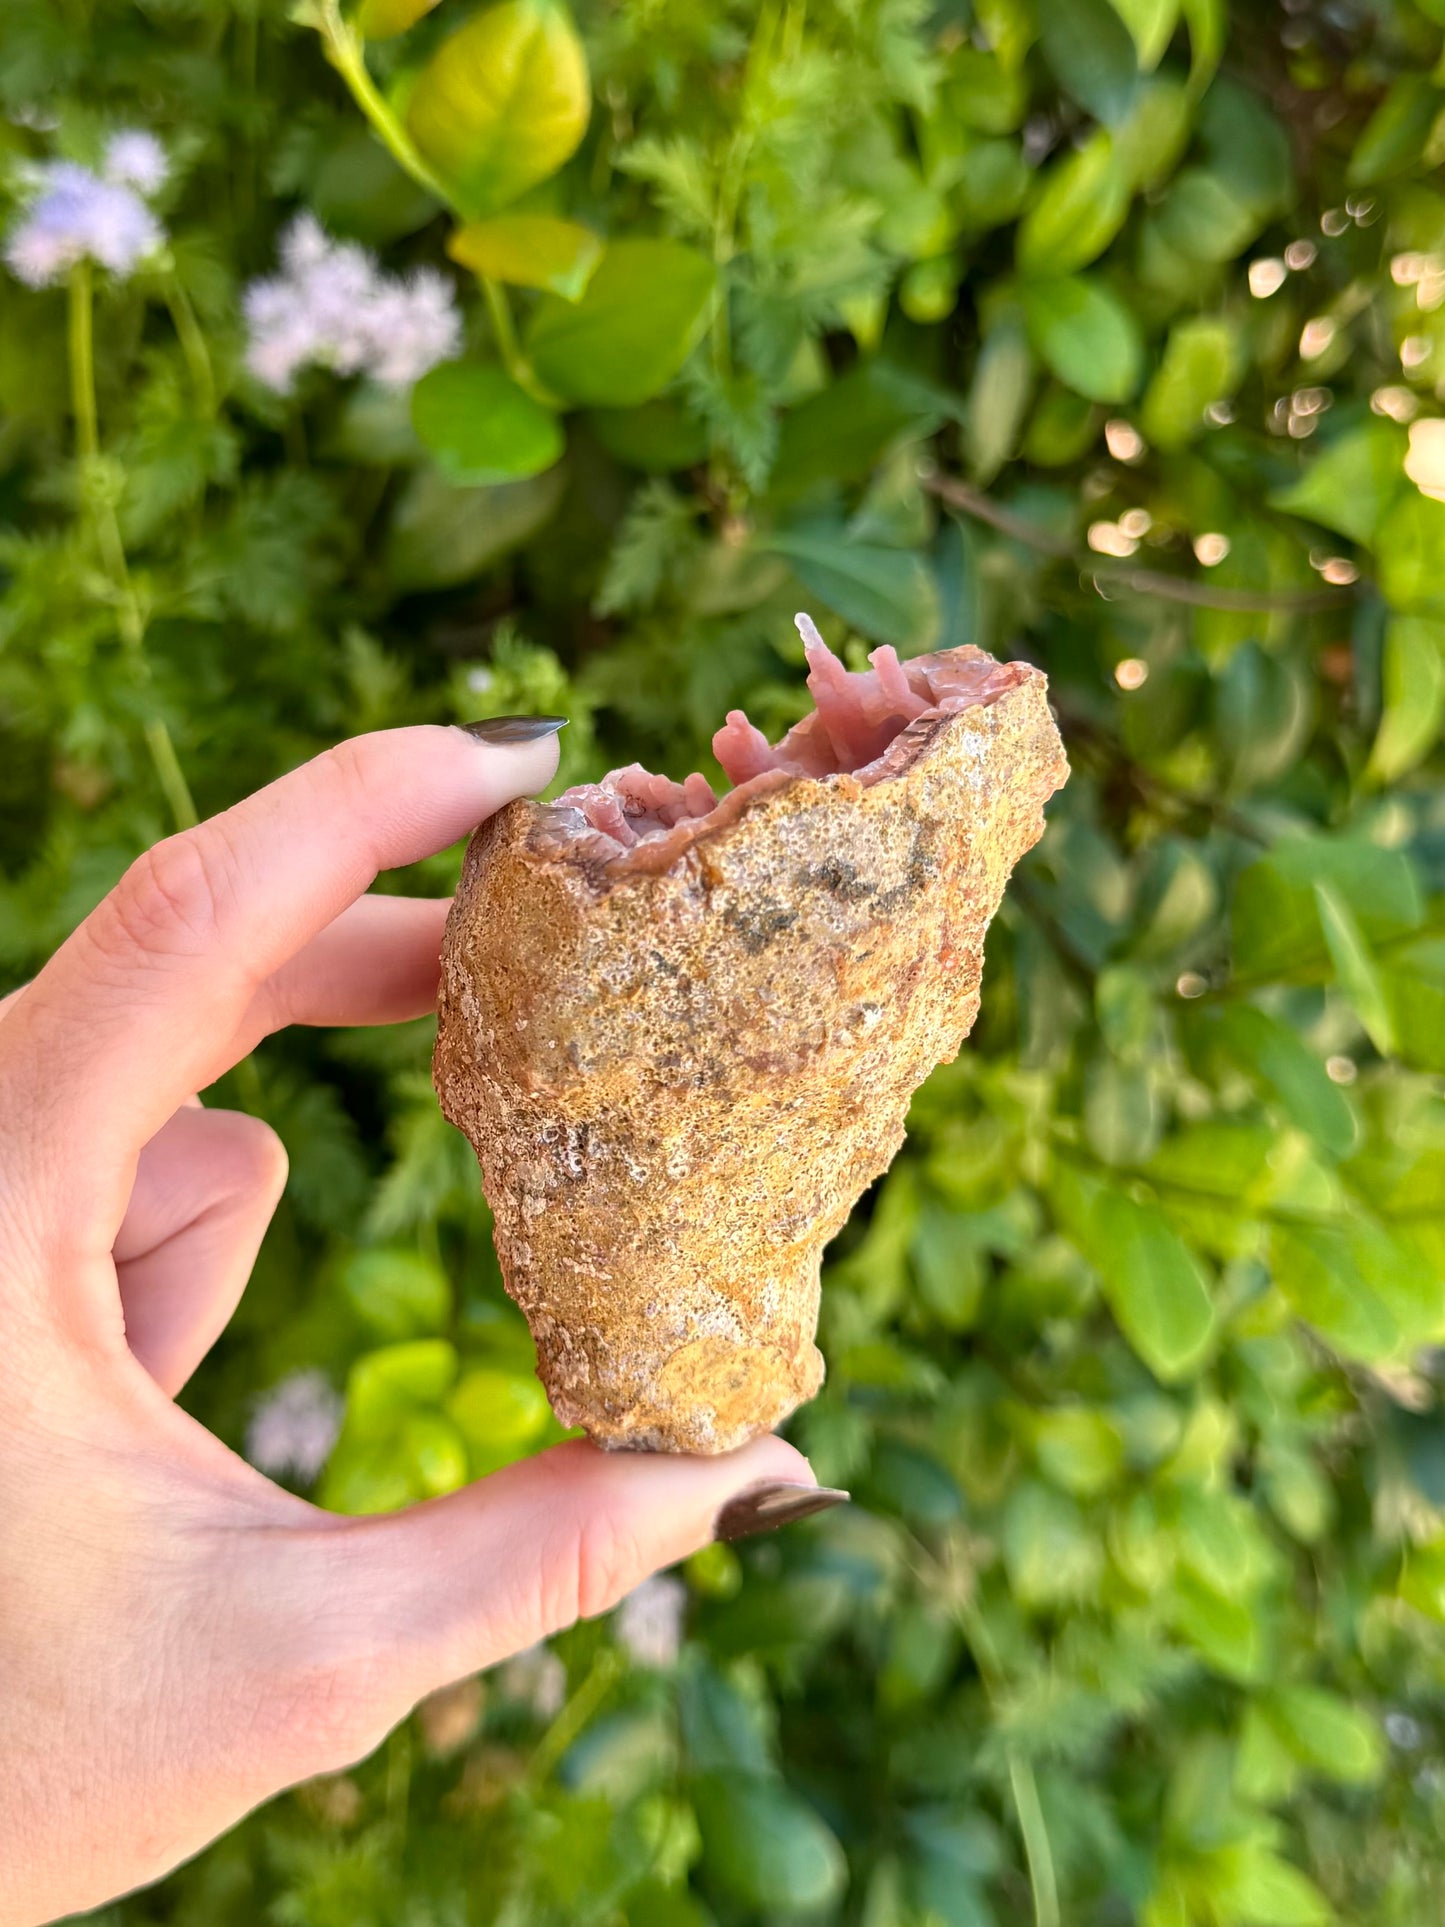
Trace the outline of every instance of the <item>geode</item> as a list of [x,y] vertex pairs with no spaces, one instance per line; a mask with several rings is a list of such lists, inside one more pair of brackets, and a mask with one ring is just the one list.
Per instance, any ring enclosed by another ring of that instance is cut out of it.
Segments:
[[848,672],[801,616],[815,710],[774,746],[737,710],[713,739],[716,758],[735,787],[719,800],[700,774],[679,784],[634,765],[544,803],[514,801],[473,835],[444,941],[435,1079],[444,1112],[469,1138],[479,1158],[505,1284],[528,1318],[554,1412],[604,1446],[719,1454],[772,1427],[819,1388],[824,1366],[815,1345],[821,1251],[901,1145],[910,1095],[934,1066],[955,1056],[977,1015],[985,933],[1014,864],[1043,834],[1043,805],[1068,774],[1040,671],[966,647],[901,662],[890,647],[873,652],[870,671]]

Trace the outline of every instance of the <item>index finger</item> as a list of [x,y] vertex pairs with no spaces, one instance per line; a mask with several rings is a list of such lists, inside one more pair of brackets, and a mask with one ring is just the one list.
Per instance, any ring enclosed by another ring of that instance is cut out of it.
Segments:
[[[223,1053],[261,984],[371,885],[379,871],[409,864],[448,846],[505,802],[544,787],[557,767],[556,737],[503,745],[483,744],[458,728],[423,726],[358,737],[333,748],[211,820],[152,847],[63,945],[7,1014],[0,1038],[0,1185],[25,1188],[26,1218],[73,1241],[112,1236],[123,1212],[139,1150],[189,1094],[208,1085],[227,1065]],[[85,1159],[88,1212],[77,1212],[75,1169]]]

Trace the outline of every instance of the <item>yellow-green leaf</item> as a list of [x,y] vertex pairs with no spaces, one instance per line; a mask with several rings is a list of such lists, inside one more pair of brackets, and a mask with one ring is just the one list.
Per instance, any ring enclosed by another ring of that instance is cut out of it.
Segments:
[[1162,363],[1145,394],[1141,422],[1147,440],[1168,451],[1180,448],[1204,431],[1207,407],[1230,396],[1236,384],[1239,364],[1238,344],[1234,330],[1227,321],[1198,316],[1177,323],[1171,331]]
[[1319,880],[1313,885],[1321,926],[1339,984],[1349,998],[1371,1040],[1383,1057],[1393,1055],[1396,1048],[1394,1021],[1375,958],[1347,901],[1331,884]]
[[1135,42],[1140,68],[1146,72],[1152,72],[1167,49],[1180,16],[1180,0],[1112,0],[1112,4],[1128,28]]
[[1269,1718],[1299,1761],[1326,1777],[1345,1784],[1369,1784],[1378,1778],[1384,1766],[1384,1744],[1374,1716],[1333,1694],[1312,1686],[1295,1686],[1280,1690],[1269,1709]]
[[596,234],[580,224],[549,216],[504,214],[466,224],[455,231],[446,245],[451,258],[480,275],[513,285],[546,290],[573,301],[579,299],[603,256],[604,244]]
[[1019,226],[1015,254],[1021,272],[1057,275],[1071,273],[1098,258],[1121,229],[1130,206],[1130,180],[1108,131],[1101,128],[1085,145],[1054,164],[1046,176],[1041,193]]
[[1387,625],[1384,649],[1384,709],[1370,760],[1370,773],[1383,783],[1392,782],[1419,763],[1439,737],[1445,717],[1445,619],[1422,616],[1398,616]]
[[590,112],[590,86],[585,52],[561,0],[503,0],[473,17],[444,42],[415,82],[407,106],[407,129],[426,160],[455,188],[460,205],[479,216],[502,206],[561,168],[583,139]]
[[648,238],[612,242],[580,300],[571,303],[553,294],[542,299],[528,332],[527,347],[537,375],[554,392],[573,402],[596,406],[629,406],[651,399],[676,375],[701,333],[711,307],[716,281],[714,266],[706,257],[674,241]]
[[356,15],[356,25],[364,38],[374,40],[392,37],[405,32],[438,4],[440,0],[362,0]]
[[551,467],[563,454],[563,435],[557,416],[519,388],[499,365],[454,360],[435,367],[413,388],[412,422],[419,439],[432,454],[442,475],[452,484],[481,485],[527,478]]

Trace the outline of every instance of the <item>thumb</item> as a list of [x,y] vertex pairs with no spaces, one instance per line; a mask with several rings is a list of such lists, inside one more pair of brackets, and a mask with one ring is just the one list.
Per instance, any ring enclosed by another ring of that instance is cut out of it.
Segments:
[[[575,1622],[608,1610],[650,1574],[691,1554],[717,1536],[719,1515],[743,1494],[755,1502],[742,1508],[755,1530],[844,1499],[818,1487],[806,1459],[782,1440],[768,1435],[731,1454],[709,1458],[603,1451],[584,1441],[563,1444],[456,1493],[385,1517],[341,1521],[323,1537],[321,1583],[328,1599],[346,1598],[348,1635],[359,1639],[357,1679],[371,1681],[377,1738],[426,1693],[504,1658]],[[780,1485],[794,1488],[791,1496],[764,1491]]]

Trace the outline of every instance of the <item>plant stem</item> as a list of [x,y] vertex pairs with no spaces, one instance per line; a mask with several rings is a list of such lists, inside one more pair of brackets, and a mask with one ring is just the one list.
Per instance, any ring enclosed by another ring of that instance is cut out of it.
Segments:
[[68,290],[68,335],[73,416],[75,424],[77,454],[83,466],[98,455],[97,411],[94,372],[92,307],[92,271],[90,261],[81,259],[71,269]]
[[497,339],[497,351],[507,366],[507,373],[514,381],[522,358],[522,352],[516,343],[516,327],[512,321],[512,305],[507,296],[507,289],[487,273],[477,276],[487,300],[487,313],[491,318],[491,330]]
[[[317,0],[316,17],[328,59],[343,80],[356,103],[389,153],[412,179],[464,221],[467,212],[458,205],[453,192],[425,161],[373,80],[365,61],[364,40],[356,27],[342,18],[337,0]],[[479,275],[501,359],[510,377],[527,392],[550,407],[555,401],[535,378],[518,341],[505,288],[491,277]]]
[[216,404],[215,382],[209,351],[189,297],[173,274],[166,281],[165,298],[199,406],[206,416],[214,415]]
[[1049,1840],[1032,1767],[1013,1750],[1008,1755],[1010,1780],[1033,1891],[1036,1927],[1061,1927],[1056,1875]]
[[[68,333],[72,400],[84,511],[92,520],[101,560],[115,600],[116,624],[135,687],[146,698],[153,675],[144,647],[146,616],[131,580],[115,503],[103,477],[95,473],[99,460],[98,415],[95,384],[93,340],[93,277],[90,262],[83,260],[72,268],[69,283]],[[166,722],[152,712],[143,717],[143,733],[155,772],[177,828],[191,828],[199,819]]]
[[[1034,1903],[1035,1927],[1061,1927],[1056,1870],[1032,1765],[1012,1747],[1006,1747],[1006,1757],[1019,1827],[1025,1853]],[[996,1653],[985,1623],[974,1606],[962,1601],[954,1609],[973,1655],[989,1702],[995,1706],[1002,1679]]]
[[374,83],[365,61],[363,40],[356,28],[343,20],[337,0],[319,0],[317,16],[327,58],[342,78],[365,117],[394,159],[417,183],[447,206],[455,207],[450,191],[425,162]]
[[526,1781],[534,1789],[545,1782],[575,1740],[593,1717],[620,1675],[621,1665],[615,1653],[605,1650],[598,1654],[587,1676],[539,1741],[527,1768]]

